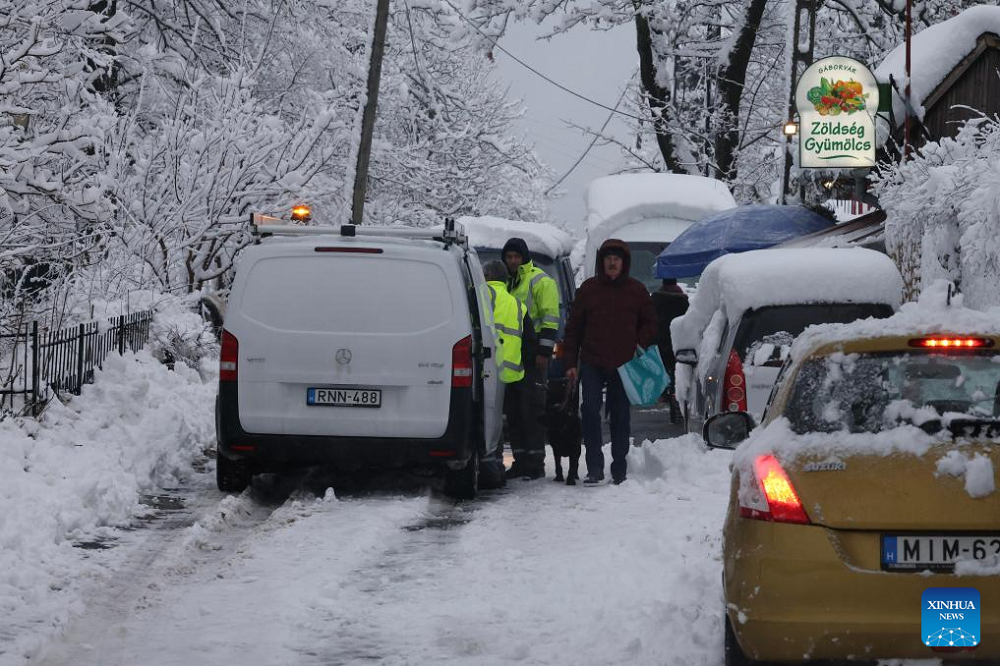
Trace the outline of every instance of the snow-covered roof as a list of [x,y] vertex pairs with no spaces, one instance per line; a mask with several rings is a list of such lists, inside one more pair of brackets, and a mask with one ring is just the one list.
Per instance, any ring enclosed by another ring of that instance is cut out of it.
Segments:
[[702,274],[696,295],[692,298],[688,312],[671,323],[671,331],[674,349],[697,348],[716,310],[723,308],[731,322],[748,309],[774,305],[787,305],[803,303],[884,303],[898,308],[901,299],[903,283],[898,270],[890,258],[882,253],[860,248],[847,249],[804,248],[800,249],[768,249],[725,255],[711,262]]
[[986,311],[964,308],[962,294],[953,295],[950,305],[947,300],[948,283],[944,280],[938,280],[924,290],[918,301],[904,304],[896,314],[886,319],[867,319],[844,324],[825,324],[810,326],[796,339],[791,352],[795,358],[802,358],[821,346],[860,339],[893,336],[915,336],[942,333],[958,335],[1000,335],[1000,308],[992,308]]
[[523,238],[528,245],[530,251],[537,251],[554,258],[571,253],[575,242],[568,233],[550,224],[519,221],[487,216],[480,217],[461,217],[456,221],[464,226],[470,245],[480,248],[502,249],[507,240],[513,237]]
[[[1000,7],[982,5],[967,9],[954,17],[925,29],[912,37],[911,52],[911,97],[914,110],[919,118],[923,118],[925,110],[923,105],[925,101],[963,59],[976,48],[978,38],[985,33],[994,33],[1000,35]],[[901,95],[905,89],[905,42],[890,52],[874,72],[878,81],[888,83],[891,74],[901,93],[893,92],[893,113],[897,124],[901,124],[905,114],[905,104]]]
[[648,218],[669,218],[692,221],[696,221],[709,214],[734,207],[736,203],[727,187],[722,181],[700,176],[657,173],[611,175],[592,181],[586,190],[585,197],[588,231],[600,230],[609,233],[629,223]]

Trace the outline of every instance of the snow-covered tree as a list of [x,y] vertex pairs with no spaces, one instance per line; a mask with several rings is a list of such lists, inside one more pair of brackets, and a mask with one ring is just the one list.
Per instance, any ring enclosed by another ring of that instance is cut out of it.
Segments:
[[887,249],[901,268],[911,299],[923,288],[941,277],[952,281],[964,292],[966,305],[976,308],[1000,305],[1000,203],[1000,122],[995,118],[981,118],[968,123],[955,138],[925,145],[914,158],[901,164],[888,166],[880,175],[877,183],[880,200],[889,214],[886,224]]
[[[337,224],[348,219],[375,4],[369,0],[249,0],[236,4],[205,0],[95,2],[91,0],[41,0],[31,5],[0,0],[0,267],[0,321],[31,296],[42,309],[65,311],[73,301],[137,289],[196,290],[210,283],[225,286],[236,254],[247,242],[246,221],[251,211],[282,213],[298,202],[309,202],[317,222]],[[394,0],[372,160],[366,222],[428,224],[447,214],[495,214],[534,220],[542,216],[545,170],[511,125],[521,109],[491,76],[491,64],[448,3],[437,0]]]

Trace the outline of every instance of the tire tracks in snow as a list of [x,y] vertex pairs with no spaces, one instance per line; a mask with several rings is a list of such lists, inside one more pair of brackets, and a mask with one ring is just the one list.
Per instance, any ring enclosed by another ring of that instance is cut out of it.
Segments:
[[31,663],[44,665],[93,663],[102,665],[120,663],[114,656],[114,645],[122,640],[121,629],[130,617],[156,604],[160,592],[218,559],[236,551],[247,538],[285,504],[279,491],[252,489],[239,496],[226,496],[220,499],[210,475],[199,475],[190,487],[164,490],[162,494],[146,497],[144,502],[160,510],[148,516],[138,517],[134,527],[120,532],[113,538],[103,538],[75,544],[93,553],[89,556],[94,560],[106,559],[102,576],[81,591],[86,604],[85,612],[68,623],[55,638],[31,656]]

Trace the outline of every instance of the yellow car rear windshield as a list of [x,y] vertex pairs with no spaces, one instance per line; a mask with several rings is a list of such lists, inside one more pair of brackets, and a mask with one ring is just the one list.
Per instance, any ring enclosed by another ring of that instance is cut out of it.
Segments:
[[996,350],[953,350],[949,352],[916,350],[909,351],[859,354],[835,354],[807,361],[799,373],[785,413],[794,432],[877,432],[906,424],[923,426],[945,418],[1000,419],[1000,353]]

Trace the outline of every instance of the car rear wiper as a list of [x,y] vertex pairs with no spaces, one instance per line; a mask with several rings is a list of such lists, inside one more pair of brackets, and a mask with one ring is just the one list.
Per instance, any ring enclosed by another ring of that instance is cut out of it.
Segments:
[[985,438],[990,439],[1000,437],[1000,419],[982,419],[958,418],[947,421],[947,427],[949,431],[954,437],[974,438]]

